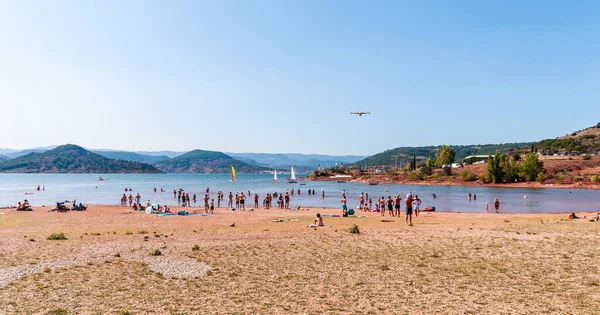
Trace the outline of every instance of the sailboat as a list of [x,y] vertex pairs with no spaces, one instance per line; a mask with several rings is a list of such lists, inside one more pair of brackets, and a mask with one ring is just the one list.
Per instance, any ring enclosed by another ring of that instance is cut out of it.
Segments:
[[295,174],[293,167],[291,167],[291,177],[287,179],[287,182],[290,183],[297,183],[296,177]]
[[230,181],[234,182],[235,180],[235,170],[233,166],[231,166],[231,177]]
[[274,170],[274,177],[272,181],[272,183],[278,183],[277,174],[276,170]]

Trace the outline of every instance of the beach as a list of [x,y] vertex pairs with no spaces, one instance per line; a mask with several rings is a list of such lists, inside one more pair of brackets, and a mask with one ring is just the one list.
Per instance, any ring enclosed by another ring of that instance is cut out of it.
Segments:
[[[592,313],[600,308],[600,274],[598,269],[599,223],[588,222],[596,213],[576,213],[581,219],[569,220],[567,214],[423,213],[413,220],[414,226],[405,225],[403,217],[381,217],[378,213],[358,211],[359,217],[324,217],[325,228],[309,228],[317,212],[329,215],[341,213],[339,209],[312,208],[295,211],[277,209],[233,212],[219,207],[212,216],[176,216],[160,217],[116,206],[91,206],[87,211],[60,213],[46,211],[50,208],[35,207],[33,212],[17,212],[7,209],[0,210],[0,314],[30,313],[120,314],[239,313],[442,313],[448,314],[481,313],[508,314],[541,313]],[[48,235],[64,233],[65,240],[47,240]],[[348,231],[356,224],[361,233],[353,234]],[[187,208],[188,212],[204,210]]]

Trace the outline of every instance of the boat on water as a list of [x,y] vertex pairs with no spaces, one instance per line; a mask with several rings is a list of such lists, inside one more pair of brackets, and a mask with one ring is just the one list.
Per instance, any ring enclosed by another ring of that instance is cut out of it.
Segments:
[[347,181],[345,180],[337,180],[337,183],[347,183]]
[[231,177],[230,181],[234,182],[235,180],[235,170],[233,166],[231,166]]
[[295,168],[291,167],[291,174],[290,178],[286,179],[286,182],[289,183],[297,183],[297,180],[295,174],[294,169]]
[[101,181],[108,180],[108,178],[98,177],[97,181]]
[[272,181],[270,182],[274,183],[278,183],[279,182],[277,178],[277,173],[275,169],[274,171],[274,177]]
[[372,180],[370,180],[365,184],[370,185],[378,185],[378,181]]

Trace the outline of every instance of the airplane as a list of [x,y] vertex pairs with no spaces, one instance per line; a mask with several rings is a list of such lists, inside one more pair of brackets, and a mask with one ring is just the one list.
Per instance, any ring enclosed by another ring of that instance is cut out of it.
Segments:
[[351,112],[351,114],[356,115],[362,116],[364,114],[369,114],[370,116],[370,112]]

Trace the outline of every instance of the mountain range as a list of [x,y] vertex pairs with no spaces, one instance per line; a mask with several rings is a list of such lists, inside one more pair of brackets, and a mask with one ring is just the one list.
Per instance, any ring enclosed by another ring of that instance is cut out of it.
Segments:
[[[87,150],[78,146],[69,144],[61,146],[53,146],[23,150],[0,149],[0,172],[93,173],[158,173],[162,172],[185,173],[228,173],[233,165],[239,173],[253,173],[268,172],[274,169],[286,171],[293,166],[299,173],[313,170],[318,167],[325,168],[346,164],[363,167],[376,166],[396,166],[401,167],[414,158],[420,162],[430,157],[434,158],[441,146],[400,147],[382,152],[369,157],[359,156],[335,156],[312,154],[225,153],[213,151],[195,150],[188,152],[165,151],[153,152],[144,151],[134,152],[111,150]],[[470,155],[484,155],[493,154],[498,150],[502,152],[523,152],[532,147],[544,153],[574,152],[579,153],[597,153],[600,149],[600,123],[598,125],[574,132],[561,137],[534,142],[476,145],[450,145],[456,154],[454,160],[461,160]]]
[[0,162],[0,172],[23,173],[163,173],[153,166],[143,163],[110,159],[88,151],[81,147],[70,144],[66,144],[47,151],[42,153],[34,152],[12,159]]
[[[304,172],[311,171],[319,167],[335,166],[336,164],[349,164],[365,158],[367,156],[338,156],[311,154],[302,154],[292,153],[280,154],[258,153],[223,153],[247,164],[266,168],[282,170],[288,170],[293,166],[297,172]],[[134,152],[105,149],[88,149],[89,151],[111,159],[117,159],[126,161],[146,163],[154,165],[161,162],[181,156],[190,152],[166,151],[138,151]],[[33,152],[42,153],[57,147],[57,145],[23,150],[0,149],[0,154],[13,159]]]

